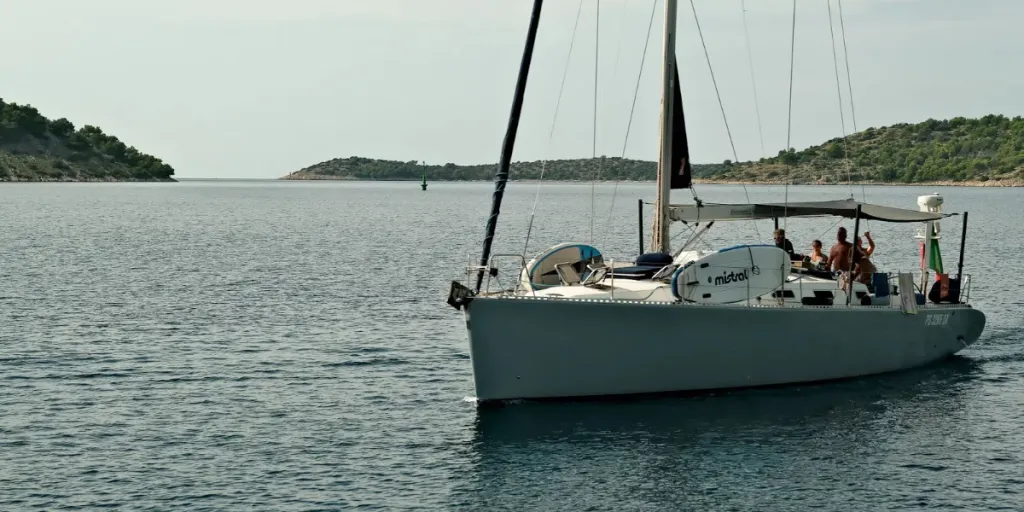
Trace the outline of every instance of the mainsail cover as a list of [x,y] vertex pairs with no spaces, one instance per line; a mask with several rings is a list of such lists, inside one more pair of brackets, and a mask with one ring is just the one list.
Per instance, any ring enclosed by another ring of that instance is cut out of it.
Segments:
[[678,70],[678,63],[676,60],[674,68],[674,92],[672,118],[672,142],[670,168],[671,169],[670,188],[675,189],[690,188],[692,183],[692,170],[690,162],[687,136],[685,124]]

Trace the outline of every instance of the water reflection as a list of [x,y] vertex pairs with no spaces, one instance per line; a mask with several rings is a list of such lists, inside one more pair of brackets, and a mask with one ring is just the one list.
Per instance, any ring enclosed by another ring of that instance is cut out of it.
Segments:
[[[926,368],[889,375],[818,385],[741,391],[691,397],[670,397],[614,401],[548,402],[523,402],[500,407],[478,408],[471,450],[476,465],[461,496],[475,496],[475,506],[515,505],[522,508],[557,503],[575,507],[587,497],[613,491],[634,495],[638,505],[657,506],[694,501],[736,477],[736,485],[748,485],[743,473],[790,472],[801,467],[813,473],[830,464],[858,467],[866,478],[874,472],[872,466],[885,458],[892,445],[907,437],[952,435],[949,429],[965,423],[950,420],[965,416],[969,398],[979,385],[980,364],[968,358],[958,357]],[[604,488],[587,490],[596,482],[603,482]],[[730,497],[746,491],[733,489]]]
[[904,402],[954,408],[960,405],[965,385],[979,375],[980,363],[965,357],[955,357],[944,362],[924,368],[875,377],[806,386],[793,386],[698,395],[689,397],[662,397],[570,402],[515,402],[504,405],[478,408],[475,441],[483,447],[495,443],[509,443],[624,433],[632,435],[642,431],[655,436],[710,429],[749,429],[799,421],[806,427],[837,422],[852,423],[874,420],[881,413]]

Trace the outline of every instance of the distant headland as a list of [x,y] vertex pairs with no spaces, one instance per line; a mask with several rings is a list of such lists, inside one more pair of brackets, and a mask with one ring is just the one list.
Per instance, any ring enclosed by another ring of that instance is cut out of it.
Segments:
[[157,158],[126,145],[117,138],[106,134],[98,127],[86,125],[78,129],[65,118],[51,120],[43,116],[32,106],[5,102],[0,98],[0,181],[46,181],[55,182],[96,181],[154,181],[173,182],[174,169]]
[[[753,161],[693,165],[694,177],[698,183],[747,184],[784,184],[787,180],[794,184],[844,184],[848,183],[898,185],[1024,186],[1024,118],[989,115],[975,119],[959,117],[946,120],[930,119],[921,123],[872,128],[801,150],[780,151],[776,156]],[[285,180],[419,180],[425,173],[427,181],[488,181],[493,179],[495,164],[477,165],[421,165],[415,161],[404,162],[357,157],[331,159],[281,177]],[[611,157],[523,162],[511,163],[511,180],[538,180],[567,181],[615,180],[620,181],[651,181],[656,177],[656,162]]]

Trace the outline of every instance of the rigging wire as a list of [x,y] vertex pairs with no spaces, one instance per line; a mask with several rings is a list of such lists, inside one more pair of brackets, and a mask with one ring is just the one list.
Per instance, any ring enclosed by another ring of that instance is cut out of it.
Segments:
[[618,34],[619,39],[617,44],[615,58],[612,70],[612,75],[617,76],[618,67],[623,44],[626,25],[628,18],[625,11],[627,8],[627,3],[623,1],[623,11],[621,16]]
[[849,59],[847,49],[847,40],[845,34],[845,27],[842,6],[842,0],[837,0],[842,39],[843,43],[844,60],[846,65],[847,78],[850,102],[851,104],[851,112],[853,131],[856,132],[857,128],[852,88],[852,84],[849,65]]
[[[596,158],[598,88],[599,54],[600,14],[600,0],[596,0],[595,23],[594,75],[593,114],[592,160]],[[591,193],[590,237],[590,244],[593,245],[594,241],[594,227],[596,184],[600,177],[603,165],[603,160],[598,166],[595,178],[592,180]]]
[[[618,33],[618,42],[616,48],[615,58],[611,73],[613,77],[618,77],[618,70],[623,44],[625,40],[625,33],[628,17],[626,14],[626,10],[629,5],[624,1],[622,7],[623,11],[620,16],[620,21]],[[615,179],[612,197],[612,204],[614,207],[614,201],[619,181]],[[611,214],[609,213],[608,223],[610,223]],[[603,167],[604,162],[602,158],[601,166]],[[592,218],[595,217],[592,213]]]
[[[842,40],[848,87],[848,95],[851,107],[851,115],[853,131],[854,133],[858,132],[855,113],[855,107],[852,89],[852,81],[849,64],[849,58],[847,48],[847,39],[845,33],[845,26],[842,5],[842,0],[837,0]],[[861,186],[862,192],[862,200],[866,203],[866,188],[862,180]]]
[[820,233],[817,237],[819,240],[825,236],[826,234],[830,232],[843,221],[846,220],[844,217],[838,217],[838,219],[834,222],[827,228]]
[[[570,60],[582,11],[583,0],[580,0],[578,7],[572,35],[563,71],[563,75],[558,93],[549,135],[547,152],[550,154],[550,150],[552,143],[562,97],[567,77]],[[538,181],[533,204],[528,224],[524,245],[523,256],[527,254],[529,241],[536,212],[539,201],[541,186],[546,168],[547,159],[542,161],[540,175]]]
[[[793,0],[791,31],[791,48],[790,71],[788,111],[786,146],[785,151],[788,153],[791,147],[792,106],[793,77],[794,69],[795,43],[796,7],[796,0]],[[793,164],[789,164],[786,169],[784,214],[783,221],[783,230],[785,230],[788,217],[788,190],[790,179],[790,171]]]
[[[643,50],[641,56],[640,67],[638,72],[629,115],[625,132],[623,145],[620,157],[624,159],[628,143],[628,140],[635,111],[636,103],[650,39],[654,20],[657,9],[658,0],[652,0],[652,7]],[[607,224],[610,226],[615,203],[619,182],[617,179],[613,186],[612,196],[607,219]]]
[[[691,7],[694,15],[695,24],[703,49],[720,108],[723,120],[734,159],[737,163],[739,161],[736,149],[728,122],[721,95],[715,77],[708,50],[703,36],[694,2],[690,0]],[[750,204],[750,197],[746,185],[742,184],[743,189],[747,203]],[[754,225],[758,239],[760,236],[759,229],[755,221]]]
[[[697,240],[703,243],[707,247],[710,252],[716,252],[716,250],[706,239],[703,235],[699,234],[698,230],[688,224],[683,225],[689,229],[692,236],[697,237]],[[671,238],[674,241],[680,238],[686,232],[681,232]],[[691,239],[693,238],[688,238],[688,244]]]
[[748,58],[748,62],[755,108],[762,158],[767,156],[765,149],[763,137],[762,123],[760,113],[754,69],[746,13],[745,0],[740,0],[741,6],[744,36]]
[[853,197],[852,171],[851,166],[847,134],[845,127],[845,120],[841,88],[841,84],[838,67],[838,60],[835,45],[836,47],[833,25],[833,19],[831,5],[831,0],[826,1],[828,12],[831,44],[836,82],[840,121],[843,138],[844,157],[846,165],[851,195]]

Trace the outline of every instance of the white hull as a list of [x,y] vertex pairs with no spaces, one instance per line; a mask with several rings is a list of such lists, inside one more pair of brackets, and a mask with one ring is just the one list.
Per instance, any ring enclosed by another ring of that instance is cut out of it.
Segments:
[[984,314],[967,306],[923,306],[915,316],[890,307],[798,307],[701,306],[651,302],[574,300],[570,299],[476,297],[468,306],[466,316],[476,395],[479,400],[597,396],[735,388],[840,379],[918,367],[956,353],[977,340],[986,324]]

